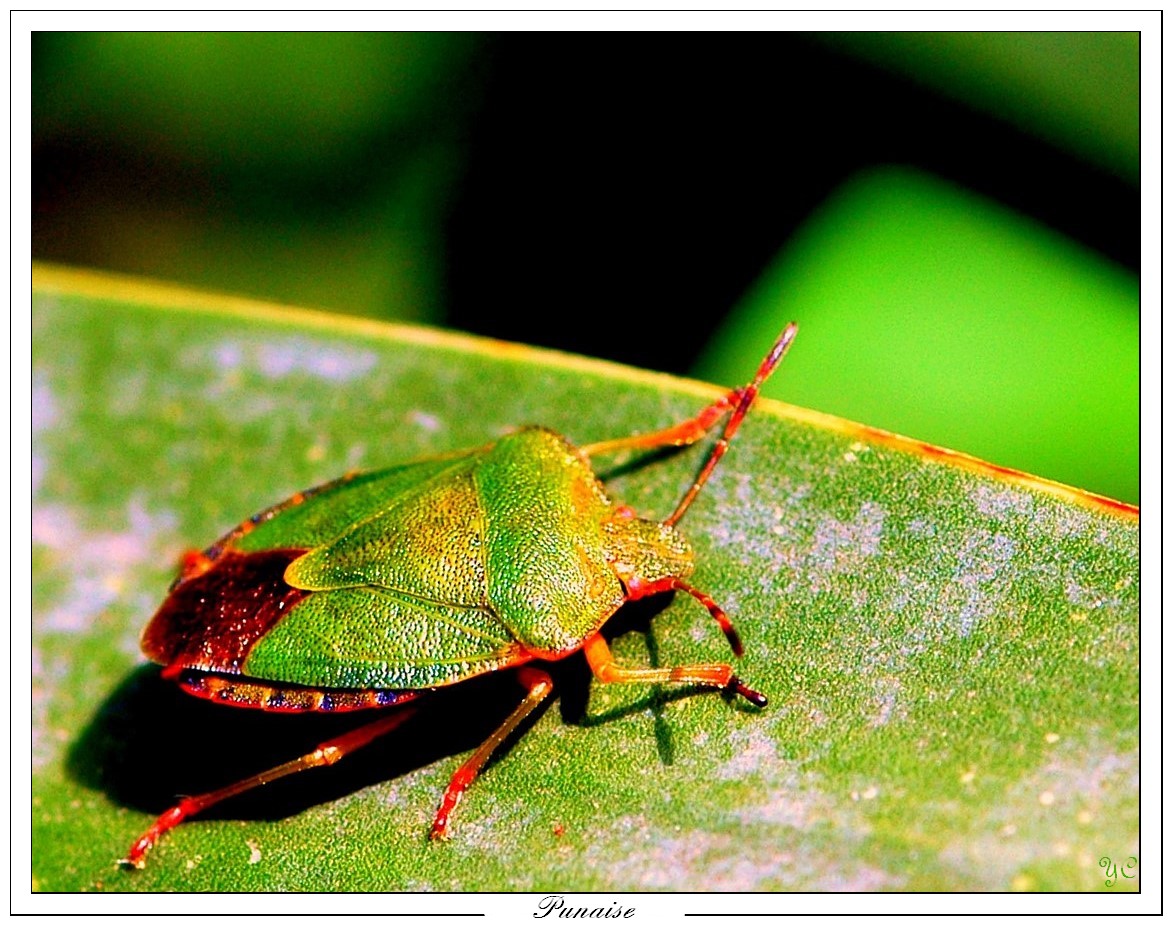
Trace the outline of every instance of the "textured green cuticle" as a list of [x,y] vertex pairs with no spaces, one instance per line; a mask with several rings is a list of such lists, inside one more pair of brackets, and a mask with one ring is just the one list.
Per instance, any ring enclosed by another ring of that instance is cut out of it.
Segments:
[[559,435],[534,427],[503,439],[481,460],[474,476],[485,513],[485,562],[491,605],[512,633],[528,647],[540,652],[557,653],[576,648],[623,603],[623,589],[609,562],[606,539],[601,525],[612,507],[593,473]]

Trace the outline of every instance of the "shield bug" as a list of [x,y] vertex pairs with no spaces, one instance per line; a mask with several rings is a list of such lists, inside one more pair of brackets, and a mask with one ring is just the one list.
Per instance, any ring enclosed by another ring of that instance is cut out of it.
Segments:
[[[311,753],[217,790],[183,799],[162,815],[132,846],[123,864],[140,868],[158,837],[182,821],[228,798],[295,772],[330,764],[399,726],[426,692],[493,671],[514,669],[525,693],[521,703],[453,775],[439,802],[430,836],[443,839],[461,796],[497,748],[554,690],[543,664],[581,651],[600,683],[679,683],[730,691],[761,707],[767,699],[740,681],[727,663],[638,669],[616,663],[600,630],[623,603],[661,593],[683,591],[704,605],[723,631],[735,655],[742,655],[741,642],[729,619],[713,599],[685,581],[694,569],[694,552],[676,526],[718,464],[764,383],[791,344],[798,328],[792,323],[782,332],[749,384],[733,390],[688,419],[665,429],[577,447],[545,428],[527,427],[483,447],[342,478],[299,494],[246,520],[204,551],[187,555],[165,601],[143,632],[142,650],[191,695],[235,706],[282,712],[384,709],[375,720],[322,744]],[[724,420],[724,427],[694,481],[664,521],[645,519],[610,498],[589,464],[598,455],[693,444]]]

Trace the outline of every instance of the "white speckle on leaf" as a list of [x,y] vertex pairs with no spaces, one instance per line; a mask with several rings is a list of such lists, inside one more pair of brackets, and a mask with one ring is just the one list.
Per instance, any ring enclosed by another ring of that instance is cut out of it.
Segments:
[[93,619],[124,594],[129,573],[145,564],[155,564],[163,538],[173,532],[176,520],[171,513],[156,514],[148,511],[142,498],[131,498],[127,506],[124,529],[91,530],[81,525],[72,509],[62,504],[36,505],[32,513],[32,543],[55,554],[59,562],[67,563],[70,583],[48,611],[37,616],[39,630],[74,632],[87,628]]
[[[723,479],[732,482],[738,517],[719,519],[707,527],[707,534],[716,548],[736,548],[739,557],[751,557],[781,565],[785,559],[784,551],[793,536],[792,512],[812,490],[808,484],[796,484],[773,473],[727,473]],[[766,500],[772,500],[774,504],[762,504]]]
[[756,726],[735,731],[728,738],[733,751],[733,757],[716,770],[715,777],[722,779],[741,779],[757,774],[777,762],[777,747],[769,733],[760,726]]
[[211,353],[216,366],[227,371],[235,370],[241,366],[244,354],[239,344],[232,342],[222,342],[212,349]]
[[368,450],[367,445],[363,442],[357,442],[348,447],[346,458],[346,465],[348,469],[359,469],[366,460]]
[[1000,596],[996,594],[1002,573],[1009,565],[1017,549],[1015,541],[1002,533],[994,534],[984,530],[976,530],[968,535],[958,553],[958,566],[955,574],[957,586],[966,596],[958,611],[958,630],[962,636],[968,635],[975,624],[993,613]]
[[438,416],[416,409],[407,413],[407,418],[408,422],[430,433],[438,432],[444,426]]
[[907,530],[912,536],[930,537],[935,536],[937,532],[937,526],[921,518],[915,518],[908,523]]
[[792,767],[785,767],[781,784],[768,788],[761,803],[750,804],[734,811],[732,815],[744,825],[765,824],[778,825],[806,831],[817,825],[825,824],[837,817],[834,802],[814,785],[815,777],[809,774],[802,776],[796,773]]
[[1076,608],[1092,610],[1110,604],[1116,605],[1119,601],[1119,596],[1111,596],[1095,589],[1086,587],[1073,575],[1069,574],[1064,577],[1064,590],[1067,601]]
[[32,380],[31,403],[31,425],[33,434],[50,429],[56,424],[59,416],[59,408],[47,378],[44,374],[34,371]]
[[38,769],[58,756],[59,747],[50,735],[48,716],[49,693],[55,690],[67,678],[71,664],[65,656],[56,656],[47,662],[41,649],[34,645],[31,652],[31,689],[30,693],[32,720],[31,727],[31,762],[33,769]]
[[42,486],[46,469],[46,464],[42,455],[34,449],[32,454],[30,467],[31,485],[32,494],[35,496]]
[[1139,785],[1136,755],[1120,755],[1115,752],[1103,755],[1086,757],[1078,766],[1067,759],[1061,758],[1047,764],[1044,768],[1044,774],[1050,776],[1048,790],[1057,790],[1061,785],[1064,792],[1092,797],[1097,797],[1106,791],[1111,780],[1126,777],[1132,785]]
[[1042,853],[1051,851],[1056,840],[1070,840],[1072,820],[1082,825],[1092,820],[1117,788],[1127,780],[1130,787],[1138,787],[1138,755],[1099,751],[1095,743],[1065,743],[1056,744],[1054,758],[1007,787],[1003,800],[968,821],[968,827],[943,846],[939,857],[977,890],[1003,889],[1019,871],[1037,861]]
[[325,347],[311,340],[294,339],[286,342],[267,342],[260,345],[257,352],[258,365],[262,373],[271,377],[283,377],[295,372],[306,373],[335,382],[341,382],[361,377],[374,368],[377,360],[375,352],[336,347]]
[[309,338],[294,337],[282,340],[268,340],[261,342],[224,341],[213,347],[211,353],[217,367],[229,375],[251,369],[271,378],[280,378],[297,373],[308,374],[334,382],[344,382],[367,375],[377,364],[377,356],[373,351],[335,345],[328,346]]
[[825,517],[817,524],[809,548],[799,553],[801,561],[798,566],[798,573],[809,575],[814,592],[829,590],[832,575],[846,573],[857,573],[863,570],[866,561],[880,553],[885,516],[882,506],[870,501],[861,504],[855,518],[847,522],[831,517]]
[[847,892],[858,893],[870,893],[886,890],[898,889],[902,884],[902,880],[881,869],[866,865],[860,865],[858,869],[848,874],[831,869],[828,873],[817,881],[813,889],[817,891],[841,893]]
[[[1070,506],[1056,506],[1052,510],[1050,521],[1054,528],[1054,533],[1060,537],[1074,537],[1089,536],[1093,530],[1092,524],[1093,516],[1091,511],[1080,507]],[[1096,542],[1103,542],[1102,538]]]
[[1003,518],[1013,515],[1028,517],[1034,513],[1034,499],[1026,491],[1012,487],[982,482],[974,489],[973,498],[975,506],[980,513],[987,516]]
[[595,853],[589,852],[586,862],[589,867],[607,869],[606,879],[619,889],[711,891],[810,890],[873,890],[898,888],[903,880],[874,867],[850,864],[845,868],[841,862],[804,853],[800,855],[781,846],[745,845],[735,835],[690,832],[641,847],[636,839],[631,852],[620,861],[601,862]]
[[901,685],[900,680],[893,676],[884,676],[877,679],[874,685],[875,692],[874,699],[876,707],[870,722],[872,727],[884,726],[888,722],[897,706]]

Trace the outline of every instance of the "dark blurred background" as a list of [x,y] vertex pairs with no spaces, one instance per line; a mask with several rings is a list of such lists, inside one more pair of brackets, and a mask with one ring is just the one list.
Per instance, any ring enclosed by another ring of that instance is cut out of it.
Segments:
[[33,40],[33,245],[35,258],[151,276],[233,293],[381,318],[420,321],[731,383],[743,381],[786,320],[799,319],[803,334],[769,393],[792,402],[900,432],[1135,503],[1139,496],[1139,36],[1134,33],[515,33],[35,33]]

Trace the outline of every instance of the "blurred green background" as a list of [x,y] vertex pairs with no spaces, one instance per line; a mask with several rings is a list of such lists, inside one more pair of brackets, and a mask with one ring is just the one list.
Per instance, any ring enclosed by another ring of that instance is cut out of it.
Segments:
[[770,394],[1128,501],[1139,500],[1139,38],[1135,33],[695,34],[36,33],[33,42],[34,257],[139,274],[300,305],[441,325],[734,383],[744,379],[781,325],[795,317],[804,331]]

